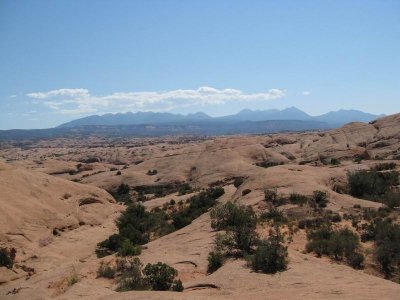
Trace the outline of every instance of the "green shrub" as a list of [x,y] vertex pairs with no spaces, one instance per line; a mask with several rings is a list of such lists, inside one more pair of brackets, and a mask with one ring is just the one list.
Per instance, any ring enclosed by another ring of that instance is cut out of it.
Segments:
[[290,193],[289,199],[290,203],[298,205],[303,205],[307,203],[309,199],[308,198],[307,196],[296,193],[292,193],[291,195]]
[[361,260],[358,250],[360,245],[358,235],[346,228],[344,229],[334,230],[329,226],[324,226],[316,230],[308,232],[307,236],[308,240],[306,247],[306,252],[314,252],[319,257],[323,255],[327,255],[337,260],[342,260],[345,258],[348,263],[353,267],[357,268],[361,267],[363,260]]
[[347,175],[349,186],[349,192],[352,196],[359,197],[365,197],[369,198],[375,196],[381,196],[388,192],[391,186],[399,185],[399,173],[396,171],[382,172],[362,170],[357,170],[359,171],[349,172]]
[[0,267],[5,267],[11,269],[13,266],[16,254],[16,250],[13,248],[10,249],[10,250],[6,248],[0,248]]
[[331,164],[334,165],[339,165],[340,164],[340,160],[336,159],[337,158],[332,158],[330,161]]
[[384,196],[381,198],[380,202],[381,202],[391,209],[398,207],[400,207],[400,192],[398,191],[388,191],[390,192],[386,192]]
[[173,268],[163,263],[159,262],[155,264],[147,264],[143,271],[144,275],[146,276],[146,280],[149,284],[153,290],[164,291],[172,289],[174,282],[174,278],[177,276],[178,272]]
[[119,185],[117,191],[118,194],[128,194],[130,190],[129,185],[123,183]]
[[287,269],[288,261],[288,253],[287,248],[283,244],[284,239],[278,227],[275,227],[274,231],[271,230],[268,238],[260,243],[251,259],[251,266],[254,271],[260,271],[264,273],[271,274],[283,271]]
[[177,292],[182,292],[184,289],[183,285],[181,281],[182,280],[174,280],[172,286],[171,290]]
[[131,260],[125,261],[120,261],[119,264],[118,270],[121,271],[121,276],[118,280],[118,285],[117,290],[119,291],[140,290],[144,290],[149,289],[148,283],[143,276],[142,271],[142,264],[139,259],[136,257]]
[[129,192],[130,191],[130,187],[126,184],[123,183],[119,185],[116,191],[109,191],[110,194],[114,197],[117,202],[121,202],[127,204],[131,204],[132,202]]
[[177,230],[188,225],[195,219],[207,211],[211,207],[216,204],[218,198],[224,194],[224,189],[220,187],[213,187],[215,188],[210,188],[205,191],[203,191],[196,195],[191,197],[189,206],[186,207],[176,212],[172,215],[173,225]]
[[375,243],[374,258],[379,265],[382,272],[388,279],[396,269],[400,270],[400,225],[395,223],[389,218],[384,219],[380,218],[377,218],[367,225],[362,235],[362,240],[364,241],[373,240]]
[[286,223],[288,220],[283,213],[284,212],[275,207],[272,207],[269,211],[265,212],[260,215],[260,219],[265,220],[271,220],[275,223]]
[[193,192],[193,190],[191,186],[187,183],[183,183],[182,186],[181,184],[178,190],[178,194],[181,195],[189,194],[189,193]]
[[211,227],[216,230],[230,230],[236,227],[240,227],[247,226],[253,228],[255,228],[257,221],[257,217],[254,211],[251,206],[240,206],[232,202],[228,202],[212,209],[210,213],[211,221]]
[[100,277],[111,279],[115,277],[116,270],[110,266],[105,264],[106,263],[102,262],[101,263],[99,267],[97,272],[97,276]]
[[370,170],[374,171],[378,171],[393,170],[397,167],[396,163],[392,162],[387,162],[383,163],[379,163],[370,168]]
[[114,253],[121,248],[121,253],[128,250],[128,253],[136,253],[141,250],[137,247],[131,247],[126,241],[123,249],[121,246],[123,241],[127,240],[134,246],[145,244],[150,241],[150,236],[163,236],[173,231],[174,229],[172,225],[168,223],[168,217],[164,211],[160,210],[149,212],[145,210],[144,206],[139,204],[129,205],[116,221],[119,232],[120,233],[111,235],[108,239],[99,243],[96,252],[99,257]]
[[261,162],[257,162],[256,165],[257,166],[265,168],[274,167],[274,166],[283,165],[283,162],[279,163],[280,162],[267,161],[263,161]]
[[353,252],[348,255],[346,259],[349,266],[350,265],[352,268],[357,269],[363,269],[364,266],[363,265],[365,258],[363,254],[358,252]]
[[241,177],[235,177],[234,181],[233,183],[236,188],[238,188],[244,181],[245,180]]
[[268,189],[264,190],[264,200],[267,202],[276,203],[278,199],[278,195],[276,189]]
[[130,240],[125,238],[120,245],[118,249],[118,255],[121,256],[136,256],[141,254],[141,247],[137,245],[134,245]]
[[322,191],[314,191],[312,196],[311,200],[314,204],[316,206],[320,208],[323,208],[327,206],[328,200],[328,195],[326,192]]
[[226,204],[218,206],[212,210],[210,214],[211,218],[211,225],[213,229],[220,230],[226,230],[227,232],[224,238],[225,239],[224,244],[230,254],[233,254],[241,256],[247,253],[251,252],[253,246],[257,240],[257,235],[255,231],[257,222],[257,216],[251,206],[239,206],[232,202],[227,202]]
[[210,274],[214,272],[222,266],[225,259],[223,253],[217,250],[213,251],[211,251],[208,256],[208,273]]

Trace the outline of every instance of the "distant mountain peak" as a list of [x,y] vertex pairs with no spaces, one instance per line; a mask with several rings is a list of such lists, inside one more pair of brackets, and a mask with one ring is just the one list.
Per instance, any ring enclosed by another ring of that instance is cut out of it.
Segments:
[[140,111],[136,112],[116,113],[115,114],[109,113],[102,115],[94,115],[82,118],[60,125],[61,128],[91,125],[106,125],[110,126],[119,125],[158,124],[167,123],[183,123],[200,122],[208,120],[224,121],[271,121],[275,120],[284,121],[292,120],[303,121],[315,121],[324,122],[336,126],[355,121],[368,122],[376,119],[381,116],[365,113],[358,110],[349,110],[341,109],[337,111],[331,111],[325,114],[318,116],[311,116],[303,111],[294,106],[292,106],[281,110],[277,109],[259,110],[244,109],[235,114],[222,117],[212,117],[202,112],[191,113],[186,115],[169,113],[170,112],[146,112]]

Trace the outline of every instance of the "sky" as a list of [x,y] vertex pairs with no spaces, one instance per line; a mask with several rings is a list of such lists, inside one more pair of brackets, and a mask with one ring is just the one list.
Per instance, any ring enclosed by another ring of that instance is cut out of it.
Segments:
[[184,114],[201,111],[213,116],[233,114],[245,108],[261,110],[294,106],[312,115],[317,115],[340,109],[356,109],[375,114],[390,114],[400,112],[400,0],[297,1],[275,0],[201,0],[82,1],[74,0],[42,0],[28,1],[0,0],[0,129],[25,128],[49,128],[86,115],[133,111],[165,111]]

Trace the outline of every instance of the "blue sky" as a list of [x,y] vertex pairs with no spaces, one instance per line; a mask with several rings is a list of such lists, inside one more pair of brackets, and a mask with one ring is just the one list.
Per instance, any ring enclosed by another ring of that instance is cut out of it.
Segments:
[[359,109],[367,112],[388,114],[400,112],[400,0],[356,1],[265,1],[204,0],[80,1],[24,1],[0,0],[0,129],[21,128],[47,128],[85,115],[140,110],[169,111],[183,113],[202,111],[212,115],[224,115],[236,112],[244,108],[259,109],[281,108],[295,106],[313,115],[339,109]]

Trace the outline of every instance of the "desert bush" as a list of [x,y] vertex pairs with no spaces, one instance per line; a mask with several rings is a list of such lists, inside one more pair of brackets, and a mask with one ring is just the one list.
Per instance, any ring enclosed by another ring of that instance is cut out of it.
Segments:
[[381,202],[391,209],[398,207],[400,207],[400,192],[398,191],[387,191],[384,196],[383,195],[380,201]]
[[384,163],[379,163],[370,168],[371,171],[378,171],[393,170],[397,167],[396,163],[392,162],[386,162]]
[[244,181],[243,177],[235,177],[234,181],[233,183],[236,188],[238,188]]
[[228,202],[225,204],[217,207],[212,210],[210,214],[212,220],[211,223],[212,228],[218,230],[225,230],[228,232],[224,235],[223,242],[224,248],[228,250],[225,251],[231,255],[237,255],[241,256],[247,253],[251,252],[252,248],[258,239],[257,235],[255,231],[257,222],[257,216],[251,206],[239,206],[232,202]]
[[9,249],[5,248],[0,248],[0,267],[5,267],[11,269],[13,266],[16,254],[16,250],[13,248]]
[[287,269],[288,261],[288,254],[287,247],[283,245],[284,238],[278,227],[275,227],[274,230],[271,230],[269,236],[266,240],[261,241],[254,254],[251,259],[251,266],[254,271],[260,271],[264,273],[271,274],[283,271]]
[[208,256],[208,267],[207,272],[210,274],[214,272],[222,266],[225,259],[225,258],[222,252],[217,250],[213,250],[215,251],[211,251]]
[[105,240],[97,244],[97,246],[96,253],[99,258],[103,257],[117,251],[122,241],[122,237],[118,234],[114,234],[110,236]]
[[257,221],[257,217],[252,207],[248,206],[240,206],[232,202],[228,202],[214,208],[210,211],[211,223],[211,227],[216,230],[230,230],[236,227],[248,226],[252,228],[255,228]]
[[267,161],[263,161],[261,162],[257,162],[256,165],[257,166],[265,168],[274,167],[274,166],[283,165],[284,163],[282,162],[278,163],[280,162]]
[[363,259],[358,251],[360,244],[358,235],[347,228],[337,230],[333,230],[330,226],[324,226],[316,230],[308,232],[307,235],[308,242],[306,245],[306,252],[314,252],[319,257],[323,255],[329,256],[339,261],[345,259],[353,267],[358,268],[362,266]]
[[124,238],[120,244],[120,245],[118,248],[118,255],[121,256],[136,256],[141,254],[141,247],[137,245],[135,245],[128,239]]
[[[145,210],[144,206],[139,204],[129,205],[116,221],[119,233],[111,235],[109,238],[99,243],[96,252],[99,257],[110,254],[117,251],[123,251],[120,253],[133,253],[133,256],[141,250],[137,247],[133,247],[125,241],[129,241],[134,246],[145,244],[150,241],[150,235],[155,236],[162,236],[171,232],[174,230],[173,226],[167,222],[168,217],[164,211],[160,210],[149,212]],[[126,243],[122,249],[123,243]]]
[[389,218],[384,219],[380,218],[376,218],[366,226],[365,230],[362,235],[362,240],[365,241],[372,240],[375,242],[374,257],[385,277],[389,278],[394,271],[399,268],[400,264],[400,225],[395,223]]
[[101,262],[99,267],[97,271],[97,276],[100,277],[111,279],[115,277],[116,269],[108,265],[103,262]]
[[118,176],[122,175],[122,173],[119,169],[116,173],[116,176]]
[[329,227],[331,222],[328,218],[321,216],[322,217],[306,218],[298,221],[298,227],[301,229],[314,229],[319,228],[325,225],[329,225]]
[[67,280],[67,284],[68,286],[72,286],[80,281],[81,279],[77,273],[75,269],[73,269],[71,273],[66,279]]
[[177,182],[173,183],[161,184],[153,185],[149,185],[135,186],[133,189],[139,194],[153,194],[157,197],[163,197],[173,193],[179,192],[182,189],[186,189],[187,187],[187,183]]
[[184,289],[183,285],[181,281],[181,280],[177,279],[179,280],[174,280],[171,287],[171,290],[177,292],[182,292]]
[[146,280],[153,290],[164,291],[168,290],[172,290],[174,284],[180,284],[174,280],[178,273],[175,269],[163,263],[159,262],[155,264],[147,264],[142,273],[146,276]]
[[271,220],[275,223],[285,223],[289,220],[285,217],[284,212],[275,207],[272,207],[271,209],[265,212],[264,212],[260,215],[260,219],[263,220]]
[[178,195],[183,195],[188,194],[192,192],[193,192],[193,190],[191,186],[187,183],[183,183],[183,184],[179,186],[178,191]]
[[352,196],[359,197],[365,197],[369,198],[375,196],[381,196],[388,192],[391,186],[399,185],[399,173],[396,171],[383,172],[362,170],[357,170],[359,171],[349,172],[347,175],[349,186],[349,192]]
[[330,160],[330,163],[333,165],[339,165],[341,163],[339,159],[333,158]]
[[266,202],[270,202],[273,203],[277,202],[278,197],[277,190],[275,189],[265,189],[264,192],[264,199]]
[[123,183],[118,186],[117,190],[111,191],[108,192],[114,197],[114,199],[118,202],[119,202],[127,204],[131,204],[132,202],[129,192],[130,191],[130,187],[126,184]]
[[128,194],[130,190],[129,185],[122,183],[118,186],[117,191],[117,193],[120,194]]
[[312,203],[317,207],[322,208],[326,207],[328,202],[328,195],[326,192],[316,190],[318,191],[314,191],[312,196],[311,199]]
[[203,191],[198,194],[191,197],[190,200],[189,206],[186,207],[176,212],[172,215],[173,225],[177,230],[188,225],[195,219],[207,211],[211,207],[216,204],[218,198],[224,194],[224,189],[220,187],[213,187],[215,188],[210,188],[205,191]]
[[148,284],[143,276],[142,269],[142,264],[139,259],[136,257],[131,260],[124,262],[120,261],[118,269],[121,271],[121,277],[117,280],[118,284],[117,291],[141,290],[145,290],[149,288]]
[[355,269],[363,269],[364,266],[363,265],[365,258],[363,254],[358,252],[353,252],[348,255],[346,259],[348,265]]
[[289,197],[289,202],[293,204],[299,205],[303,205],[307,203],[308,202],[308,198],[307,196],[296,193],[291,193]]

